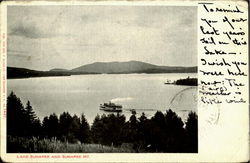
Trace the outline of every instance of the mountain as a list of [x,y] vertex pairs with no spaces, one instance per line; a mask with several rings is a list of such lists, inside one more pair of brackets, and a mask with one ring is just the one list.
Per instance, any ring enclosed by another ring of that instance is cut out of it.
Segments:
[[62,72],[69,71],[67,69],[57,68],[53,68],[55,69],[51,69],[50,71],[57,72]]
[[11,67],[7,67],[7,77],[8,79],[13,78],[21,78],[36,77],[57,76],[67,76],[71,75],[90,74],[104,74],[102,73],[111,74],[119,74],[140,73],[197,73],[197,66],[193,67],[180,67],[164,66],[160,66],[138,61],[129,61],[127,62],[97,62],[90,64],[84,65],[70,70],[58,68],[52,69],[49,71],[40,71],[23,68]]
[[179,67],[161,66],[155,65],[143,62],[137,61],[129,61],[127,62],[97,62],[90,64],[85,65],[69,70],[72,72],[78,73],[82,72],[100,73],[111,73],[109,74],[116,73],[189,73],[196,73],[197,71],[197,67]]

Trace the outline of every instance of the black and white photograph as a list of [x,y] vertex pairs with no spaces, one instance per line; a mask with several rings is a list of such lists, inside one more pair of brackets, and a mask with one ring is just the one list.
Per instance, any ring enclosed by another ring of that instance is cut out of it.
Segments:
[[197,66],[197,6],[150,5],[13,5],[7,7],[7,88],[6,153],[13,153],[198,153],[198,130],[197,87],[198,83]]

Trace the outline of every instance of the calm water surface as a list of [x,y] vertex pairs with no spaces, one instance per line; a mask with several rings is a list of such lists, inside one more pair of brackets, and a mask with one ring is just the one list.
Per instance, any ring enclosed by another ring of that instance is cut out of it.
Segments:
[[97,114],[101,115],[106,112],[99,110],[99,105],[105,102],[111,101],[120,104],[124,107],[123,113],[128,119],[131,114],[130,108],[136,109],[137,115],[139,117],[143,111],[147,117],[151,117],[157,110],[159,110],[165,113],[166,109],[172,108],[172,110],[176,112],[184,119],[190,110],[196,111],[196,97],[197,91],[196,87],[169,85],[163,84],[168,80],[174,80],[189,77],[197,77],[197,74],[110,74],[106,75],[78,75],[74,76],[52,77],[33,78],[21,79],[14,79],[8,80],[7,86],[8,94],[13,90],[17,96],[21,98],[22,102],[26,105],[27,100],[30,100],[32,106],[37,115],[41,120],[46,116],[54,112],[58,115],[67,110],[71,115],[75,114],[79,116],[84,113],[90,125]]

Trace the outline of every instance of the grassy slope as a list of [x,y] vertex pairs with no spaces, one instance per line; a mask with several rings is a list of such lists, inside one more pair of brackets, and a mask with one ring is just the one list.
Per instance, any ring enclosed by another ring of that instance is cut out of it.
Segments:
[[134,150],[130,148],[120,147],[116,147],[106,146],[98,144],[75,144],[65,143],[60,141],[54,140],[44,139],[40,140],[33,138],[34,139],[21,138],[17,138],[8,136],[8,143],[7,152],[12,153],[17,153],[15,152],[24,153],[75,153],[132,153],[136,152]]

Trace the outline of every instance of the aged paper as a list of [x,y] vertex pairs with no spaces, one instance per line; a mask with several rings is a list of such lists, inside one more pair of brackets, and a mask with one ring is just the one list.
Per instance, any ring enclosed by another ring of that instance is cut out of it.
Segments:
[[244,1],[123,1],[56,2],[38,1],[40,2],[1,2],[0,54],[1,78],[1,159],[7,162],[247,162],[249,158],[249,121],[248,38],[248,3]]

